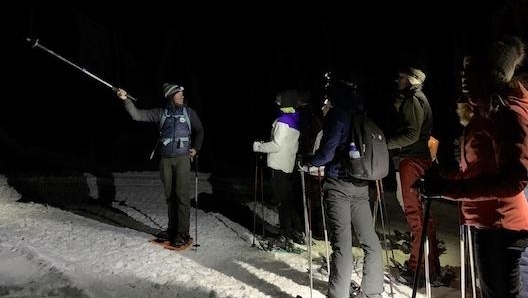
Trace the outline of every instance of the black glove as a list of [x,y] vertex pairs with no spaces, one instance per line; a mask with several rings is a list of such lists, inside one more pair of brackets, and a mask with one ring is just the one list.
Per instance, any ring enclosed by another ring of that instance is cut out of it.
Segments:
[[440,175],[437,167],[433,166],[426,170],[424,176],[420,181],[420,189],[422,194],[427,197],[439,197],[443,194],[446,184],[446,180]]
[[301,161],[303,164],[304,165],[310,165],[311,167],[310,162],[314,155],[313,153],[307,153],[309,154],[304,154],[301,159]]

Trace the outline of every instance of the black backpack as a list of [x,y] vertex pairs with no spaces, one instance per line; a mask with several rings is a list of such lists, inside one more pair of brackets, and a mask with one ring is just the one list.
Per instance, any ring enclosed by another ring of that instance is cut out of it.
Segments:
[[367,180],[374,181],[379,180],[387,176],[389,171],[389,153],[386,140],[382,130],[364,113],[357,113],[352,115],[348,144],[353,141],[360,152],[360,159],[352,159],[348,154],[348,150],[346,150],[346,156],[344,166],[345,173],[347,177],[353,177],[362,180]]

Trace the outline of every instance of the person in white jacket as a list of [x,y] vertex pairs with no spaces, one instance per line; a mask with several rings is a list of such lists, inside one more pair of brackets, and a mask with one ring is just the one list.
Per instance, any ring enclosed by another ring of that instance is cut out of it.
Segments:
[[267,165],[271,171],[271,182],[274,199],[278,204],[280,231],[283,241],[291,240],[297,243],[304,243],[302,232],[303,226],[298,212],[296,206],[293,185],[292,176],[299,144],[299,130],[300,114],[294,109],[298,102],[299,92],[295,90],[287,90],[278,93],[276,97],[276,102],[280,108],[280,112],[278,118],[273,121],[270,141],[266,142],[255,141],[253,144],[253,151],[258,152],[267,153]]

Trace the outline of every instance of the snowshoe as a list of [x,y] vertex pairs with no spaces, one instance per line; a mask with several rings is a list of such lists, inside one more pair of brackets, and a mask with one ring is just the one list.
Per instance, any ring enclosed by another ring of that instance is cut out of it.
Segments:
[[411,237],[410,236],[410,232],[408,232],[408,231],[404,233],[395,229],[394,230],[394,234],[397,240],[403,240],[409,242]]
[[289,239],[282,235],[281,236],[269,238],[265,240],[260,241],[260,248],[264,250],[270,251],[281,252],[285,252],[299,254],[303,253],[305,250],[302,249],[295,246],[293,242]]
[[166,249],[176,251],[184,251],[188,250],[191,246],[193,242],[193,238],[189,238],[184,242],[181,244],[174,244],[169,241],[170,240],[159,238],[155,238],[148,241],[154,244],[159,245]]

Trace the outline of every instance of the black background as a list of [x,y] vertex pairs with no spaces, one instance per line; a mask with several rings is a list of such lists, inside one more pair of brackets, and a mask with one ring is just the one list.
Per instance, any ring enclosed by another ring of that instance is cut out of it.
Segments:
[[[205,143],[200,154],[201,171],[232,175],[250,175],[253,165],[252,140],[268,140],[271,122],[275,118],[274,93],[285,88],[301,88],[311,90],[315,103],[320,104],[324,72],[332,69],[354,74],[367,101],[370,113],[390,132],[389,111],[394,80],[399,69],[408,65],[420,68],[428,75],[424,89],[431,102],[435,116],[434,133],[444,145],[456,137],[459,129],[454,111],[459,89],[459,72],[463,55],[506,33],[521,34],[526,41],[527,1],[490,1],[450,3],[446,1],[398,2],[376,2],[360,7],[353,2],[334,7],[329,5],[285,7],[285,4],[253,3],[249,6],[197,3],[192,8],[177,2],[112,3],[45,1],[21,1],[4,11],[2,62],[3,84],[0,105],[1,159],[3,170],[46,168],[56,160],[82,161],[110,168],[114,171],[157,170],[157,160],[147,159],[157,137],[156,125],[132,121],[111,89],[89,76],[87,72],[114,86],[123,88],[139,100],[136,105],[140,108],[160,107],[163,103],[161,87],[164,82],[183,82],[187,103],[197,111],[205,127]],[[31,46],[37,38],[40,44],[85,70],[81,71],[40,48]]]

